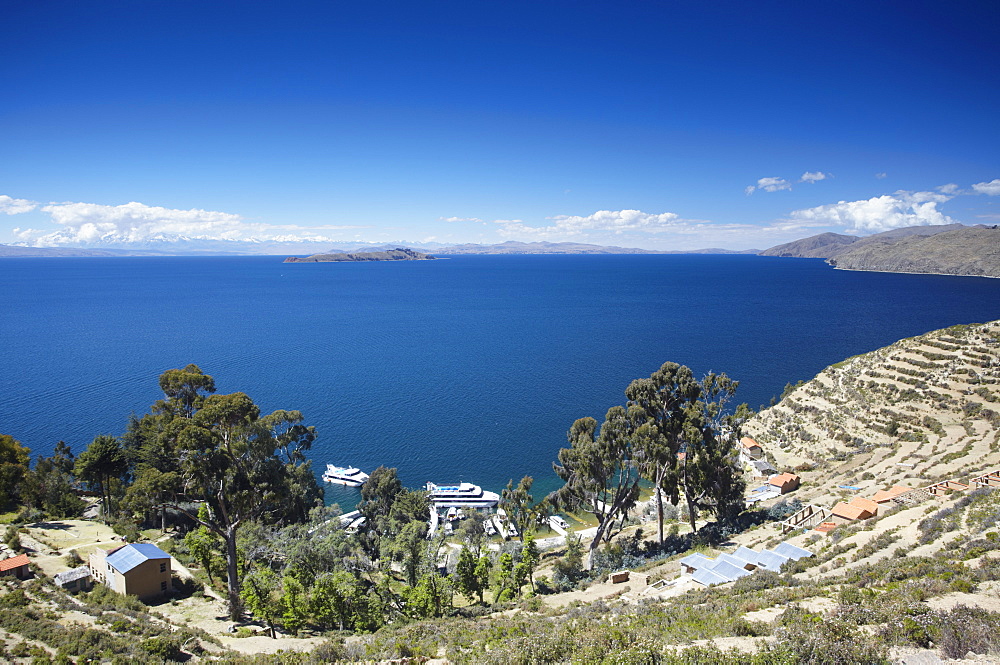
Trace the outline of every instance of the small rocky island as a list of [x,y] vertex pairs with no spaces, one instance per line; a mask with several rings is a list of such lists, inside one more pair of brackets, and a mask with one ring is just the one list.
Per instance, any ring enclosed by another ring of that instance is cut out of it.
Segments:
[[316,254],[308,257],[289,257],[284,260],[285,263],[310,262],[342,262],[375,261],[422,260],[431,260],[437,258],[431,255],[418,252],[408,248],[398,248],[390,250],[369,252]]

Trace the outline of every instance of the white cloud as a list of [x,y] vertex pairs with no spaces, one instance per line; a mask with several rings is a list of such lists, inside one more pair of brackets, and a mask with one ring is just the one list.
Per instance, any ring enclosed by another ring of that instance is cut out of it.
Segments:
[[749,196],[750,195],[757,189],[754,185],[750,185],[746,187],[745,186],[744,191],[745,195]]
[[877,179],[884,179],[888,176],[886,172],[878,172],[880,173],[876,173],[874,177]]
[[473,217],[438,217],[439,221],[454,223],[459,222],[482,222],[483,220],[479,218]]
[[530,237],[536,239],[571,238],[587,237],[590,233],[619,235],[628,232],[659,233],[671,231],[676,232],[680,230],[678,226],[679,216],[674,213],[647,213],[637,210],[626,210],[614,211],[602,210],[586,216],[577,216],[561,215],[547,218],[554,223],[543,227],[526,226],[522,220],[494,220],[502,226],[497,233],[504,237]]
[[977,193],[989,195],[991,196],[1000,195],[1000,179],[995,179],[989,182],[984,182],[973,184],[972,187]]
[[758,179],[756,188],[763,191],[772,192],[784,190],[791,190],[792,186],[790,182],[780,177],[766,177]]
[[55,231],[32,229],[13,229],[14,235],[26,244],[41,247],[113,245],[138,245],[143,243],[183,239],[235,241],[270,241],[285,242],[330,240],[316,230],[342,230],[364,228],[352,225],[323,225],[317,226],[281,225],[247,222],[239,214],[198,209],[181,210],[147,205],[136,202],[115,206],[89,203],[67,202],[41,206],[40,210],[48,214],[52,222],[61,228]]
[[832,174],[816,171],[818,172],[810,172],[806,171],[800,178],[799,182],[804,182],[813,183],[824,180],[828,178],[832,177]]
[[952,219],[937,209],[938,205],[953,198],[943,194],[931,192],[909,192],[901,191],[891,195],[885,195],[869,199],[849,202],[845,201],[791,212],[791,220],[795,222],[818,223],[845,227],[849,233],[874,233],[911,226],[938,225],[956,223]]
[[15,199],[6,195],[0,195],[0,213],[10,215],[25,213],[33,210],[38,206],[35,202],[23,199]]
[[959,186],[953,183],[949,183],[935,188],[940,192],[947,194],[955,194],[959,192]]

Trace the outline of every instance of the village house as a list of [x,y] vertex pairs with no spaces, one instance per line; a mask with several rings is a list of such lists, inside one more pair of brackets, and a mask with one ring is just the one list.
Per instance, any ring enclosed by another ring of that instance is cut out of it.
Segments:
[[781,474],[775,475],[769,478],[769,484],[779,490],[781,495],[793,491],[799,487],[800,479],[798,475],[785,472]]
[[71,593],[75,593],[79,591],[88,591],[93,585],[93,580],[90,568],[85,564],[74,569],[54,575],[54,581],[56,585]]
[[876,516],[878,512],[878,504],[870,499],[859,497],[855,497],[848,503],[841,502],[834,506],[831,512],[833,516],[840,519],[842,523],[846,521],[863,520]]
[[96,549],[90,556],[90,568],[94,579],[120,594],[137,596],[141,600],[152,599],[166,594],[170,590],[171,572],[171,559],[169,554],[152,544],[130,544],[106,550]]
[[898,485],[886,490],[879,490],[872,496],[872,500],[878,504],[883,504],[891,502],[895,497],[913,490],[913,488]]
[[0,576],[12,576],[23,580],[31,576],[31,572],[29,568],[29,560],[26,554],[21,554],[16,556],[2,560],[0,560]]
[[742,437],[740,444],[740,454],[749,461],[762,459],[764,453],[763,448],[753,439],[749,437]]

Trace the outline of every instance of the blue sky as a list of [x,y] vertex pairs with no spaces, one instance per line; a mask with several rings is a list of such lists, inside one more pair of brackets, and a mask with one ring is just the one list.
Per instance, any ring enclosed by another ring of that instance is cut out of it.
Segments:
[[1000,223],[1000,52],[1000,12],[994,2],[697,3],[499,2],[36,2],[13,0],[5,5],[5,38],[1,44],[0,242],[77,246],[177,235],[203,238],[471,242],[562,240],[662,249],[765,247],[824,231],[868,233],[917,223]]

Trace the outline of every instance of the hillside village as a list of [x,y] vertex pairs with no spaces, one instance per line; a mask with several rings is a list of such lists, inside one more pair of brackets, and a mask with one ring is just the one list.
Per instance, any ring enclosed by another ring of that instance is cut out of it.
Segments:
[[[261,621],[235,625],[226,619],[223,598],[197,569],[172,557],[170,536],[153,530],[142,534],[154,542],[129,543],[92,519],[26,524],[0,564],[1,654],[14,662],[74,662],[72,648],[59,648],[44,637],[43,620],[70,630],[106,633],[103,654],[143,652],[149,659],[295,662],[410,659],[443,662],[937,662],[940,657],[988,662],[1000,656],[1000,454],[1000,321],[934,331],[832,365],[744,424],[738,460],[749,482],[743,528],[694,540],[676,510],[669,540],[677,550],[648,558],[654,502],[648,498],[636,506],[626,528],[600,554],[596,578],[583,574],[573,590],[554,590],[551,581],[573,555],[573,546],[552,532],[535,575],[538,592],[494,608],[458,604],[454,616],[385,626],[373,634],[287,632],[272,640]],[[584,542],[594,529],[579,529]],[[121,636],[133,635],[127,648]]]

